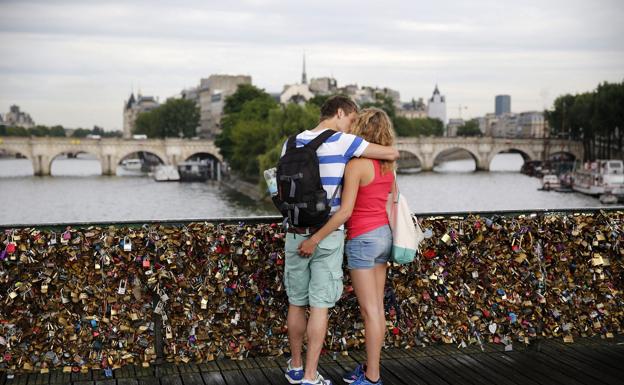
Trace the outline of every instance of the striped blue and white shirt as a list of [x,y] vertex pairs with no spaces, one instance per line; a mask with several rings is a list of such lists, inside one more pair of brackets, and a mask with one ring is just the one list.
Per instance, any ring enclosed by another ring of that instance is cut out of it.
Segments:
[[[321,144],[317,150],[317,154],[319,161],[319,170],[322,184],[327,193],[328,200],[332,197],[337,188],[338,190],[334,199],[331,203],[331,213],[337,211],[340,206],[341,188],[341,182],[343,178],[346,164],[352,157],[360,157],[369,143],[360,137],[354,135],[341,132],[337,132]],[[307,130],[298,134],[296,138],[296,146],[301,147],[307,144],[326,129],[316,132]],[[285,155],[287,140],[283,146],[281,156]]]

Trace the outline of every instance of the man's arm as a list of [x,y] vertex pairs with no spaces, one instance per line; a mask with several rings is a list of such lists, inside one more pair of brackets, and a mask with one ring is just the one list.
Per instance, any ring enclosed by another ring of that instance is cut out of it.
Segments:
[[366,157],[366,158],[383,160],[396,161],[399,157],[399,152],[396,148],[389,146],[383,146],[373,143],[369,143],[360,157]]

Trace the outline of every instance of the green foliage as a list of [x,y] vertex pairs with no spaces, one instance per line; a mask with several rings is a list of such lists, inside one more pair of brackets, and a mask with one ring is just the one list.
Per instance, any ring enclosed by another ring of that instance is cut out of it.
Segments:
[[270,110],[278,107],[277,102],[267,93],[263,90],[251,85],[239,85],[235,93],[226,98],[224,108],[224,114],[221,120],[221,133],[215,138],[215,143],[224,158],[229,161],[234,156],[235,148],[240,145],[233,140],[234,135],[233,131],[241,122],[266,121]]
[[315,106],[319,108],[331,97],[335,95],[316,95],[307,102],[307,104],[310,104]]
[[91,130],[88,129],[78,128],[76,129],[75,129],[71,136],[77,138],[83,138],[90,134],[91,134]]
[[396,117],[396,110],[393,99],[390,97],[382,94],[378,92],[375,96],[376,101],[371,103],[364,103],[361,107],[362,109],[370,107],[376,107],[384,110],[388,115],[393,122],[395,121]]
[[7,136],[30,137],[30,136],[37,137],[66,137],[65,131],[63,127],[59,125],[51,127],[46,126],[42,125],[38,125],[28,129],[21,127],[14,127],[0,126],[0,136]]
[[555,100],[552,110],[545,111],[545,117],[549,125],[551,137],[568,138],[574,140],[582,140],[584,145],[586,160],[592,160],[599,158],[609,158],[616,154],[623,155],[624,129],[624,81],[621,83],[611,83],[605,82],[599,85],[596,90],[574,95],[568,94],[560,96]]
[[167,102],[151,111],[139,114],[135,122],[134,134],[144,134],[151,138],[181,137],[188,138],[196,137],[196,129],[199,124],[200,112],[195,102],[185,99],[169,99]]
[[262,180],[261,174],[264,169],[275,166],[279,158],[282,146],[287,137],[313,127],[318,123],[319,107],[312,103],[301,106],[294,104],[280,106],[269,94],[252,86],[246,85],[239,87],[236,93],[226,99],[226,105],[228,113],[223,116],[221,125],[222,131],[215,142],[224,157],[230,164],[231,168],[245,179],[257,181]]
[[457,134],[459,136],[479,136],[483,135],[479,127],[478,121],[473,119],[466,122],[462,126],[458,127]]
[[443,123],[439,119],[427,118],[417,118],[411,119],[403,117],[396,117],[393,122],[396,134],[401,137],[430,136],[442,136],[444,131]]

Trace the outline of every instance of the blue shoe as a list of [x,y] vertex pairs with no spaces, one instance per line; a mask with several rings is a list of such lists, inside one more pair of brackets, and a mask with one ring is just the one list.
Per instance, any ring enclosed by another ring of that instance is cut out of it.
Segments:
[[365,374],[364,368],[364,364],[359,364],[353,371],[347,373],[347,374],[343,375],[343,381],[350,384],[356,381],[357,379]]
[[311,382],[309,380],[305,380],[301,382],[301,385],[332,385],[332,384],[331,380],[325,380],[317,371],[317,378]]
[[289,359],[287,363],[288,365],[288,370],[285,374],[286,379],[287,379],[290,384],[301,384],[304,376],[304,372],[303,368],[301,369],[292,369],[291,364],[292,359]]
[[365,375],[363,374],[356,380],[351,384],[354,385],[383,385],[381,378],[375,383],[373,383],[367,380]]

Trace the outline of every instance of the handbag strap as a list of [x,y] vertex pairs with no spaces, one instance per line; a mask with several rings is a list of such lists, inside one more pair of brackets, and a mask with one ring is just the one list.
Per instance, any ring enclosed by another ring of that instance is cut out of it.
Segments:
[[396,170],[394,172],[394,191],[392,199],[393,199],[393,203],[397,203],[399,198],[399,190],[397,181],[397,177]]

